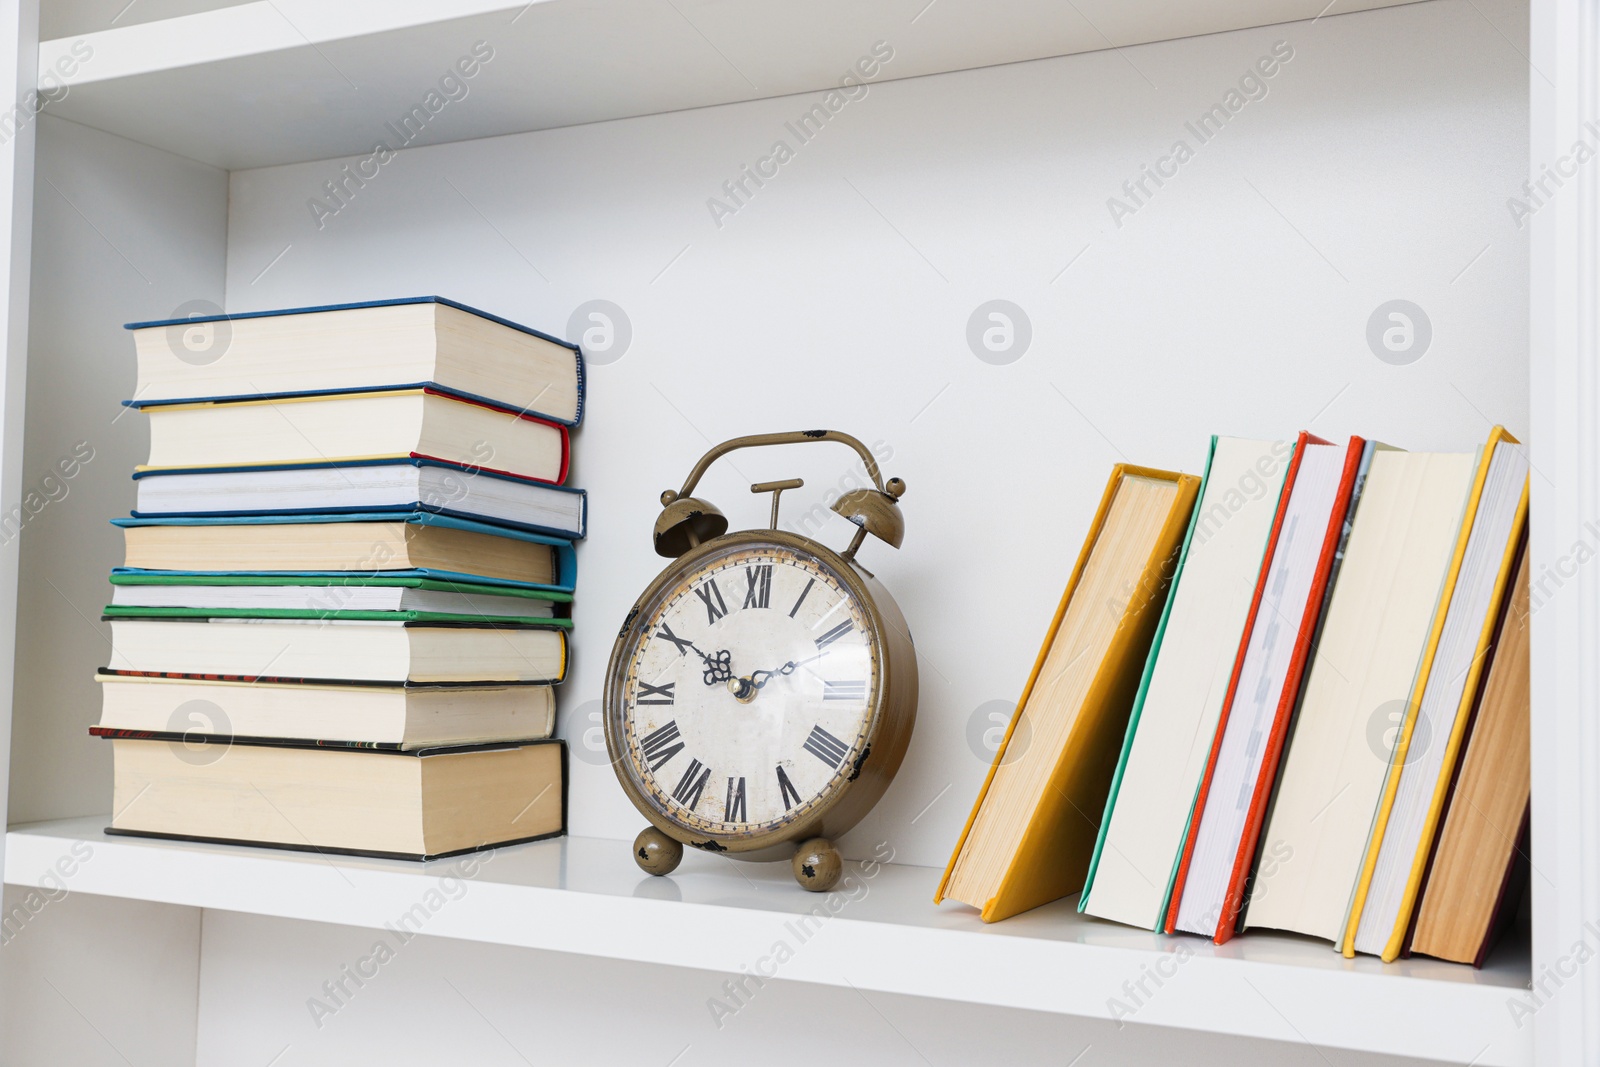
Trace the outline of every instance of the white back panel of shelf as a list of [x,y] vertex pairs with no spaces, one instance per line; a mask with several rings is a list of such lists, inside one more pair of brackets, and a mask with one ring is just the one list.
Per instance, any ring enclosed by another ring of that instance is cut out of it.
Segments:
[[[317,226],[311,207],[343,160],[234,173],[230,192],[227,306],[233,311],[438,292],[558,333],[581,303],[604,298],[626,310],[633,340],[620,360],[592,367],[588,423],[575,437],[574,483],[591,491],[593,532],[580,554],[574,669],[562,696],[563,730],[579,746],[572,762],[573,832],[630,838],[640,824],[592,746],[605,660],[621,617],[661,562],[648,548],[657,499],[712,442],[755,431],[826,426],[878,443],[887,473],[907,478],[905,548],[869,545],[862,553],[904,608],[921,654],[922,710],[906,766],[879,808],[845,843],[855,856],[888,839],[905,862],[942,865],[985,772],[984,714],[1017,698],[1112,463],[1123,461],[1200,472],[1208,434],[1366,436],[1414,450],[1472,450],[1496,421],[1527,434],[1527,244],[1505,206],[1525,176],[1528,67],[1514,43],[1525,30],[1506,11],[1447,1],[1102,53],[871,86],[803,145],[789,128],[819,97],[786,98],[404,152]],[[702,484],[738,527],[764,523],[766,503],[748,496],[749,482],[799,473],[808,487],[785,498],[787,524],[853,479],[848,453],[800,449],[736,456]],[[1028,352],[1006,367],[980,362],[967,343],[968,316],[994,298],[1020,305],[1032,325]],[[1368,317],[1395,298],[1424,308],[1433,332],[1426,354],[1406,367],[1381,362],[1367,346]],[[1294,55],[1207,144],[1187,129],[1282,40]],[[707,201],[783,139],[795,155],[718,226]],[[1106,202],[1184,139],[1195,154],[1118,227]],[[132,356],[121,335],[107,340],[104,365],[128,367]],[[841,545],[849,532],[835,521],[822,536]]]

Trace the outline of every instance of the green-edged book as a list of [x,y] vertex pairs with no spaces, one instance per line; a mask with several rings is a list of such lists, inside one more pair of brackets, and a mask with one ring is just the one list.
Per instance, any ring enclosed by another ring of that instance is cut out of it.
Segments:
[[1213,437],[1198,504],[1129,719],[1128,728],[1079,907],[1082,912],[1152,930],[1162,921],[1199,783],[1207,765],[1288,468],[1294,453],[1294,442]]
[[509,622],[570,628],[569,607],[572,594],[483,583],[365,573],[331,576],[151,574],[121,572],[112,574],[113,600],[104,613],[111,618],[256,618],[442,622]]

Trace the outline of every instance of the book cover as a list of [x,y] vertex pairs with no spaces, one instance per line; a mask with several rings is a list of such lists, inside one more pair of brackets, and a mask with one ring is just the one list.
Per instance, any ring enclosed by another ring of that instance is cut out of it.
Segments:
[[[190,734],[182,738],[182,744],[213,744],[292,749],[313,749],[331,753],[350,753],[373,759],[426,759],[431,757],[474,752],[486,752],[546,745],[558,745],[558,771],[560,798],[560,818],[556,829],[513,839],[483,843],[475,846],[434,853],[415,853],[341,847],[332,845],[205,836],[108,826],[103,831],[106,835],[150,838],[199,843],[267,848],[320,854],[423,861],[471,853],[564,836],[567,831],[569,807],[569,757],[565,742],[558,738],[399,750],[321,744],[316,742],[251,741]],[[101,735],[110,742],[155,740],[150,738]]]
[[[1514,525],[1516,533],[1507,544],[1496,579],[1492,601],[1496,606],[1486,617],[1446,743],[1445,756],[1436,782],[1396,924],[1380,957],[1387,963],[1401,956],[1409,944],[1422,897],[1461,768],[1461,763],[1494,657],[1494,649],[1515,592],[1512,583],[1526,539],[1529,487],[1525,479]],[[1353,914],[1346,942],[1351,947],[1360,918]]]
[[[151,328],[184,327],[208,323],[426,303],[438,303],[571,350],[576,368],[578,402],[576,415],[569,420],[550,417],[536,412],[532,413],[540,419],[571,427],[579,425],[584,415],[586,387],[586,368],[579,346],[543,332],[464,304],[439,296],[413,297],[205,316],[126,323],[123,328],[133,331]],[[461,399],[493,405],[493,399],[447,389],[430,382],[416,382],[374,386],[373,391],[401,388],[424,387]],[[358,390],[343,389],[259,395],[252,394],[201,399],[224,401],[327,395]],[[138,408],[192,402],[188,399],[158,400],[134,400],[123,401],[126,406]]]
[[[1192,476],[1119,463],[1114,469],[1026,685],[936,891],[934,903],[943,901],[953,871],[1015,732],[1022,709],[1026,707],[1080,583],[1123,476],[1134,475],[1176,482],[1178,490],[1166,522],[1118,621],[1115,634],[1082,704],[1082,719],[1102,721],[1126,707],[1137,679],[1136,667],[1160,617],[1151,609],[1171,585],[1168,572],[1184,533],[1190,528],[1200,480]],[[1056,788],[1047,790],[1012,858],[999,890],[980,910],[983,922],[996,922],[1073,892],[1073,879],[1063,880],[1063,866],[1056,843],[1062,823],[1083,820],[1082,807],[1094,807],[1098,799],[1075,795],[1073,743],[1085,734],[1074,730],[1067,747],[1057,756],[1052,778]]]
[[495,616],[412,610],[383,611],[379,610],[250,608],[246,609],[212,608],[144,607],[108,605],[103,609],[103,619],[135,618],[154,619],[249,619],[328,620],[469,623],[477,621],[492,623],[514,623],[528,628],[571,629],[572,619],[529,616]]
[[416,454],[405,456],[279,465],[243,465],[195,468],[136,468],[131,478],[135,480],[202,474],[249,474],[255,472],[405,465],[436,468],[460,473],[468,477],[481,477],[538,487],[541,491],[569,494],[579,501],[579,521],[574,529],[548,527],[478,514],[430,501],[397,502],[393,505],[294,509],[198,510],[175,512],[142,512],[135,508],[131,513],[134,518],[159,518],[172,517],[203,518],[325,514],[344,515],[360,513],[405,514],[424,511],[493,526],[500,526],[572,540],[584,540],[587,534],[587,494],[585,490],[486,468],[461,464]]
[[[1518,443],[1502,426],[1495,426],[1481,451],[1453,553],[1440,594],[1432,625],[1407,703],[1404,720],[1391,752],[1389,770],[1375,815],[1367,850],[1353,894],[1340,949],[1346,958],[1354,958],[1356,935],[1407,756],[1408,749],[1464,559],[1497,445],[1502,441]],[[1400,919],[1382,955],[1388,962],[1398,957],[1426,859],[1426,846],[1414,862]],[[1466,680],[1463,701],[1471,701],[1484,660],[1483,653],[1493,636],[1494,612],[1482,624],[1478,649]],[[1515,559],[1515,539],[1505,547],[1500,571],[1496,579],[1496,597],[1502,595]],[[1464,723],[1458,711],[1446,752],[1446,763],[1451,766]],[[1449,777],[1441,775],[1426,826],[1433,827]],[[1527,491],[1525,483],[1517,520],[1520,524],[1526,512]],[[1425,841],[1431,843],[1431,832],[1424,832]]]
[[[179,516],[112,518],[111,524],[120,528],[144,526],[180,526],[253,525],[366,522],[400,522],[417,525],[431,525],[548,545],[555,550],[558,581],[546,584],[526,583],[424,568],[408,568],[381,572],[391,576],[406,576],[571,593],[574,589],[576,574],[576,557],[573,543],[568,539],[502,527],[426,511],[393,514],[367,511],[348,513],[323,512],[301,515],[265,515],[200,518]],[[216,576],[240,574],[265,574],[306,577],[350,577],[352,571],[253,572],[181,571],[118,567],[113,569],[113,575],[124,574]]]
[[301,578],[269,573],[245,574],[225,578],[216,576],[183,572],[113,572],[108,579],[114,585],[140,586],[237,586],[396,587],[445,592],[507,596],[557,603],[571,603],[573,594],[543,589],[510,588],[469,581],[451,581],[385,572],[354,572],[339,576],[313,576]]
[[[558,684],[563,678],[502,680],[488,678],[466,681],[427,681],[355,679],[319,677],[306,677],[142,670],[103,667],[97,669],[97,675],[109,679],[151,679],[167,681],[222,683],[246,685],[385,688],[390,689],[501,688],[517,686],[545,686]],[[563,636],[562,650],[564,674],[566,649]]]
[[[477,465],[476,470],[545,485],[562,485],[568,476],[570,463],[570,433],[568,424],[548,419],[486,399],[465,396],[453,391],[430,384],[418,387],[400,387],[388,386],[367,390],[343,390],[286,396],[250,397],[224,400],[204,399],[183,399],[164,402],[157,406],[167,410],[190,408],[223,408],[232,409],[270,405],[313,403],[349,396],[376,397],[411,393],[438,396],[456,403],[484,409],[512,418],[549,427],[557,432],[560,448],[558,468],[554,477],[547,479],[518,474],[503,469]],[[343,465],[365,461],[418,459],[456,466],[463,465],[412,450],[404,453],[329,457],[329,465]],[[208,471],[236,469],[242,465],[233,461],[209,466],[167,466],[144,464],[136,466],[136,472],[169,473],[176,471]],[[260,467],[298,467],[307,465],[302,462],[251,464]]]

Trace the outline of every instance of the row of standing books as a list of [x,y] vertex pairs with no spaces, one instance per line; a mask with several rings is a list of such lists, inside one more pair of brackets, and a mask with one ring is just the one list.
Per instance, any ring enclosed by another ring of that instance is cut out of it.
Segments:
[[1327,940],[1347,956],[1423,954],[1480,966],[1524,879],[1529,766],[1527,513],[1529,465],[1524,450],[1499,426],[1475,453],[1410,453],[1359,438],[1337,445],[1303,433],[1294,442],[1213,438],[1204,478],[1129,466],[1117,467],[1026,690],[938,891],[997,920],[1076,892],[1081,912],[1145,929],[1206,935],[1221,943],[1249,927],[1286,930]]
[[571,429],[582,421],[583,357],[573,344],[441,298],[418,299],[131,324],[139,371],[133,405],[150,420],[150,462],[136,471],[136,509],[122,520],[125,562],[111,574],[111,663],[99,673],[103,714],[91,731],[114,745],[113,832],[329,851],[428,858],[561,833],[565,826],[565,750],[553,735],[556,687],[566,673],[576,563],[573,542],[586,536],[586,494],[566,486]]

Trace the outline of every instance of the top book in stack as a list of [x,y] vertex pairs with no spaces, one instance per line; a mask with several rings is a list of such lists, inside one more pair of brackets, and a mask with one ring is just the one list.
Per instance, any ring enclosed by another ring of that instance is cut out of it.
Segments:
[[132,323],[139,369],[132,407],[150,407],[188,401],[217,401],[421,389],[491,405],[569,428],[582,419],[583,365],[576,345],[447,299],[429,297]]

